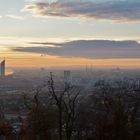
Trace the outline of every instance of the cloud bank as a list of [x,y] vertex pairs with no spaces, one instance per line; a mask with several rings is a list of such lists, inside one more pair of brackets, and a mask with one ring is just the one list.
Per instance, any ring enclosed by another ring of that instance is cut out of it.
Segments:
[[97,19],[102,19],[120,21],[139,21],[140,19],[140,1],[138,0],[58,0],[55,2],[48,2],[48,0],[34,0],[36,1],[31,1],[24,7],[22,11],[27,11],[32,13],[38,16],[60,17],[76,17],[80,18]]
[[[134,41],[119,41],[101,40],[75,40],[77,41],[73,41],[62,43],[54,43],[42,42],[44,43],[38,42],[32,42],[31,41],[30,46],[32,43],[33,47],[18,47],[13,49],[13,51],[23,52],[27,52],[43,54],[54,55],[62,57],[74,57],[89,58],[93,59],[91,58],[140,58],[140,45],[138,42]],[[34,47],[34,45],[38,45],[38,47]],[[49,47],[52,46],[54,47]]]

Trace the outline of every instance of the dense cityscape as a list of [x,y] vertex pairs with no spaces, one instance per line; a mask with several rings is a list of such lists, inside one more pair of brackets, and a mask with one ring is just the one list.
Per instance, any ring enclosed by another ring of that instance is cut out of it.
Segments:
[[10,74],[6,75],[6,68],[5,66],[6,60],[1,61],[0,71],[1,75],[0,82],[0,139],[13,140],[17,139],[22,140],[44,140],[48,139],[57,140],[68,139],[66,140],[74,139],[79,140],[83,139],[108,140],[139,139],[140,125],[140,74],[139,69],[121,69],[117,68],[113,69],[95,69],[87,64],[83,70],[50,70],[44,68],[36,69],[16,69]]

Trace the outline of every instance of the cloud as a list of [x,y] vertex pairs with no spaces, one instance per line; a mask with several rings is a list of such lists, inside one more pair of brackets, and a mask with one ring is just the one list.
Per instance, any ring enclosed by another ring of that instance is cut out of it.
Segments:
[[24,18],[25,17],[16,15],[10,14],[9,15],[5,15],[8,17],[12,19],[20,20],[24,20]]
[[52,17],[75,17],[93,19],[103,19],[119,21],[139,21],[140,19],[140,1],[138,0],[58,0],[55,2],[50,2],[50,3],[46,1],[46,2],[40,0],[36,0],[33,2],[30,1],[22,10],[23,11],[27,11],[32,13],[38,16],[43,16],[43,17],[47,16]]
[[0,20],[2,18],[1,14],[0,16]]
[[47,42],[42,42],[44,43],[40,42],[29,42],[29,44],[44,45],[55,46],[59,46],[63,45],[63,43],[59,43]]
[[[101,40],[75,40],[77,41],[72,41],[58,44],[52,43],[42,42],[44,43],[35,43],[35,42],[32,44],[41,45],[37,47],[18,47],[13,49],[13,51],[24,52],[30,52],[34,53],[45,54],[54,55],[62,57],[74,57],[89,58],[93,59],[91,58],[140,58],[140,45],[138,42],[134,41],[119,41]],[[50,47],[50,45],[53,45],[53,47]]]

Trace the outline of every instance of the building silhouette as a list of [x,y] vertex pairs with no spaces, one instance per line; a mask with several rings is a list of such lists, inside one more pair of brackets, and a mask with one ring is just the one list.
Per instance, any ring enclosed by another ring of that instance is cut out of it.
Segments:
[[5,60],[1,60],[3,61],[0,61],[0,77],[4,77],[5,75]]
[[72,71],[66,70],[68,71],[64,71],[64,81],[65,85],[70,85],[72,81],[71,72]]

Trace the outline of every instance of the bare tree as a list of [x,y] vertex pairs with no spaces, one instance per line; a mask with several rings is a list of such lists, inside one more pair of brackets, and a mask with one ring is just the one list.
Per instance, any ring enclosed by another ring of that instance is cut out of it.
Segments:
[[73,129],[74,131],[74,124],[76,120],[78,113],[77,114],[77,109],[78,101],[77,101],[80,91],[81,90],[75,87],[72,87],[70,91],[66,92],[64,100],[63,99],[64,105],[64,109],[65,115],[64,113],[65,119],[65,124],[66,134],[67,140],[70,140],[72,135]]
[[65,127],[66,136],[67,140],[70,140],[71,138],[74,127],[74,123],[76,119],[76,114],[77,100],[78,97],[80,92],[80,89],[76,87],[68,85],[66,86],[62,89],[57,92],[55,89],[53,77],[52,73],[50,73],[50,80],[48,82],[49,88],[49,92],[52,96],[55,101],[56,107],[57,105],[58,112],[58,116],[59,132],[59,139],[62,140],[63,130],[63,126],[65,126],[64,129]]
[[62,140],[62,128],[63,122],[62,124],[62,119],[63,115],[62,117],[63,113],[63,99],[65,92],[69,89],[64,89],[63,91],[58,94],[59,93],[55,91],[55,89],[53,77],[52,72],[50,72],[50,80],[48,82],[48,86],[49,92],[52,96],[55,101],[58,111],[58,118],[59,132],[59,140]]
[[39,99],[39,94],[41,93],[42,89],[43,88],[39,87],[35,89],[34,88],[33,93],[34,95],[32,100],[29,101],[32,103],[28,103],[30,102],[26,100],[28,98],[24,97],[25,102],[24,100],[24,103],[25,105],[29,111],[27,119],[26,124],[23,124],[26,126],[22,128],[21,135],[22,139],[26,138],[27,139],[40,140],[44,140],[48,139],[48,126],[47,115],[46,108],[43,106],[42,105]]

